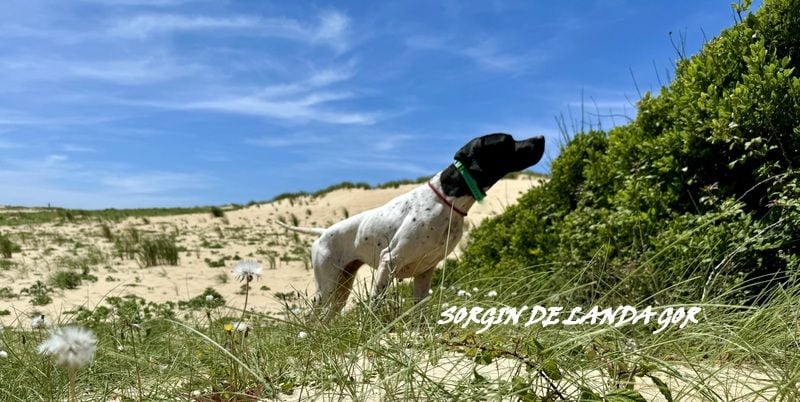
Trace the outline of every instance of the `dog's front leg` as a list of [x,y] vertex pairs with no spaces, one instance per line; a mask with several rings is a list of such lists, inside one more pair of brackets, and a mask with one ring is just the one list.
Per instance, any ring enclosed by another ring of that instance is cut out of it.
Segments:
[[371,297],[373,306],[379,305],[383,300],[385,295],[386,289],[391,281],[393,274],[396,261],[392,258],[392,254],[388,248],[387,248],[382,251],[378,268],[376,274]]
[[428,297],[434,271],[434,268],[432,268],[414,277],[414,281],[413,285],[414,291],[414,302],[419,303]]

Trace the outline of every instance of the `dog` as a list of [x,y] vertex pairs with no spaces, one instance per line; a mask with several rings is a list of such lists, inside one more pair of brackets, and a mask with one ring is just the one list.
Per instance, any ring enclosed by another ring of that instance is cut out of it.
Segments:
[[371,296],[374,304],[380,302],[393,276],[398,279],[413,278],[413,293],[415,303],[421,302],[428,295],[435,266],[451,252],[462,236],[464,218],[473,204],[481,199],[486,191],[506,174],[523,170],[538,163],[544,152],[545,142],[542,136],[516,141],[510,134],[496,133],[474,138],[455,153],[453,163],[435,175],[425,184],[395,198],[380,207],[362,212],[326,228],[310,228],[290,226],[276,221],[284,228],[301,233],[319,236],[313,243],[311,257],[317,290],[312,300],[315,307],[329,307],[324,316],[338,314],[345,305],[351,291],[356,272],[364,263],[377,269]]

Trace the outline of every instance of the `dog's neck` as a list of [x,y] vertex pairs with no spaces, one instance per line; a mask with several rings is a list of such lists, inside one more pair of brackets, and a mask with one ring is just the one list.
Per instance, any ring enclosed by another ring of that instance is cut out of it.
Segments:
[[448,195],[445,189],[447,185],[442,180],[446,181],[443,175],[446,174],[447,169],[444,171],[440,172],[430,179],[430,183],[435,187],[438,192],[442,195],[452,204],[454,208],[467,213],[475,202],[475,199],[470,195],[455,197]]

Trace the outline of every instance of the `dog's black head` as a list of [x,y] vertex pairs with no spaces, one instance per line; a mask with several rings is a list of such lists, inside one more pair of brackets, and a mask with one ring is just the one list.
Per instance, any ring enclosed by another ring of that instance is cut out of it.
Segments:
[[[543,156],[545,144],[544,137],[539,136],[517,141],[510,134],[496,133],[475,138],[465,145],[454,155],[454,159],[459,161],[466,167],[481,189],[486,190],[508,173],[523,170],[537,163]],[[471,194],[468,186],[454,166],[452,164],[442,172],[441,178],[443,190],[448,196],[457,197]]]

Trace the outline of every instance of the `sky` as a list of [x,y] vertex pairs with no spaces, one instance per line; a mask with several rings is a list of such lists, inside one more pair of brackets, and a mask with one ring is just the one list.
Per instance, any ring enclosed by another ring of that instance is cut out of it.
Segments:
[[312,191],[343,181],[376,183],[431,175],[445,167],[462,144],[479,135],[504,131],[518,137],[547,136],[547,159],[531,169],[546,173],[563,140],[555,117],[563,116],[571,132],[580,128],[580,121],[607,129],[636,116],[635,102],[647,90],[657,93],[672,75],[677,45],[690,54],[735,21],[729,0],[618,1],[344,1],[340,2],[187,0],[3,0],[0,4],[0,205],[55,206],[86,209],[212,205],[267,200],[282,192]]

